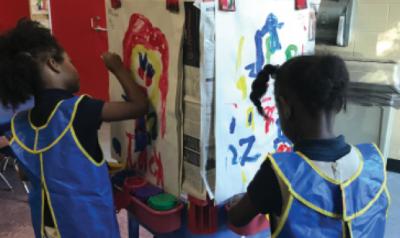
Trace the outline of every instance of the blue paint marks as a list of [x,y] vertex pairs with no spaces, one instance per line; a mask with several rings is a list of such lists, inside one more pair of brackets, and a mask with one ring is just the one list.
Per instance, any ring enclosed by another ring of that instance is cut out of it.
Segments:
[[253,121],[253,112],[250,112],[248,115],[248,125],[251,125]]
[[148,61],[147,54],[141,53],[139,53],[139,63],[140,67],[143,71],[145,70],[148,63]]
[[148,79],[152,79],[155,74],[155,70],[151,64],[150,63],[147,65],[146,72],[146,76]]
[[238,164],[238,155],[237,150],[233,145],[229,145],[229,151],[231,151],[233,156],[232,157],[232,165],[234,165]]
[[256,142],[256,139],[254,135],[251,136],[247,138],[243,138],[239,140],[239,146],[241,147],[247,145],[243,154],[244,155],[239,158],[238,157],[238,153],[236,147],[232,145],[229,145],[229,150],[232,154],[232,165],[237,165],[239,161],[238,162],[238,158],[240,161],[240,165],[243,167],[247,163],[252,163],[258,161],[258,160],[261,156],[261,154],[250,155],[255,142]]
[[257,76],[256,65],[257,64],[253,63],[248,65],[244,68],[249,71],[249,75],[247,75],[251,78],[256,78]]
[[[265,24],[261,29],[257,31],[255,35],[256,57],[256,62],[246,66],[245,69],[249,71],[249,77],[254,78],[257,76],[258,72],[260,72],[265,63],[265,59],[264,54],[268,53],[272,55],[277,51],[282,49],[278,33],[278,29],[281,29],[284,25],[284,23],[280,23],[277,17],[272,12],[267,18]],[[267,52],[263,52],[263,39],[268,33],[270,38]]]
[[154,140],[155,141],[158,137],[158,130],[159,132],[158,123],[158,118],[156,112],[151,108],[149,113],[145,116],[137,119],[135,123],[135,132],[134,136],[135,142],[135,152],[141,152],[146,151],[147,147],[152,145]]
[[140,152],[145,151],[148,143],[146,127],[145,118],[143,117],[136,120],[135,137],[135,152]]
[[252,156],[250,154],[252,148],[256,140],[255,136],[253,134],[251,137],[245,138],[239,140],[239,145],[242,146],[246,144],[247,144],[247,146],[243,155],[240,162],[241,166],[243,166],[248,162],[256,162],[261,156],[261,154],[256,154]]
[[121,150],[121,145],[120,141],[116,138],[114,137],[112,140],[112,145],[115,153],[120,157],[121,157],[122,149]]
[[282,49],[278,33],[278,29],[280,29],[283,27],[284,23],[279,23],[278,18],[272,13],[268,15],[266,23],[264,27],[263,28],[262,32],[269,32],[270,34],[270,49],[272,54],[273,54],[278,50]]
[[236,126],[236,118],[232,117],[232,119],[230,125],[230,134],[234,134]]

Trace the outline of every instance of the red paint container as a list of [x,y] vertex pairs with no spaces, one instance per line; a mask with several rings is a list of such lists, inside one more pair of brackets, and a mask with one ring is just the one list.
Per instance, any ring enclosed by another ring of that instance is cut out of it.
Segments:
[[133,176],[135,177],[129,177],[125,179],[124,184],[124,191],[128,192],[129,193],[133,193],[136,189],[144,187],[146,184],[147,186],[147,181],[141,177],[137,176]]

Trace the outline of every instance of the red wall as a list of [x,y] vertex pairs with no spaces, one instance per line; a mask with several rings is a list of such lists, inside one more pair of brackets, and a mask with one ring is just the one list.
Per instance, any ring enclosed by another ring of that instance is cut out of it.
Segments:
[[[55,36],[70,55],[81,76],[81,93],[86,93],[99,99],[108,100],[109,89],[108,80],[108,72],[104,66],[100,57],[101,53],[107,51],[108,47],[107,32],[96,32],[90,28],[90,18],[97,16],[101,17],[99,25],[106,28],[106,22],[105,1],[93,0],[54,0],[51,5],[52,25],[52,29]],[[14,27],[19,19],[30,16],[29,0],[0,0],[0,33]]]
[[52,27],[53,33],[70,56],[80,75],[81,89],[80,94],[88,94],[95,98],[106,100],[109,98],[109,86],[108,73],[100,57],[102,53],[108,51],[108,36],[106,32],[96,32],[90,27],[91,19],[96,16],[100,17],[99,25],[106,28],[106,14],[105,1],[93,0],[52,0],[51,5]]
[[29,4],[29,0],[0,0],[0,32],[3,31],[7,30],[15,26],[18,20],[21,18],[30,16]]

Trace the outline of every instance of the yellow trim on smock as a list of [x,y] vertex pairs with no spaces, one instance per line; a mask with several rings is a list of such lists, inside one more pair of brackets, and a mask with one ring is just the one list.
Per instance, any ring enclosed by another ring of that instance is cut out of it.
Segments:
[[377,201],[384,191],[387,181],[387,174],[385,168],[386,168],[384,158],[378,147],[374,144],[373,144],[376,149],[382,160],[384,177],[384,181],[382,183],[381,187],[378,191],[375,197],[362,209],[349,216],[346,215],[345,217],[345,221],[349,221],[354,219],[357,217],[362,215],[367,212],[370,207]]
[[357,178],[361,173],[364,165],[364,161],[362,157],[361,152],[354,146],[351,147],[356,150],[360,163],[355,174],[349,179],[345,182],[344,183],[338,180],[333,179],[328,176],[315,165],[312,161],[312,160],[307,157],[307,156],[300,152],[296,152],[296,154],[297,154],[312,167],[314,171],[318,174],[324,179],[336,185],[339,185],[344,184],[345,186],[346,187],[350,185],[353,181],[357,179]]
[[39,136],[38,130],[35,130],[35,134],[34,145],[34,150],[38,149],[37,148]]
[[343,213],[342,216],[342,220],[345,221],[346,221],[347,211],[346,198],[345,187],[342,185],[340,185],[342,204],[343,211],[341,212]]
[[50,149],[59,142],[68,131],[69,131],[73,124],[77,111],[78,106],[81,101],[85,96],[84,95],[79,98],[74,106],[73,110],[72,115],[68,124],[62,133],[58,136],[56,140],[55,140],[48,146],[39,150],[38,150],[34,148],[33,150],[27,147],[18,137],[15,131],[14,118],[15,120],[16,114],[14,117],[11,122],[11,128],[13,136],[18,144],[22,148],[26,151],[32,154],[39,154],[44,152]]
[[391,204],[391,197],[387,187],[387,184],[385,187],[385,192],[387,197],[388,205],[386,213],[386,217],[388,218],[389,212],[389,208]]
[[73,126],[71,126],[70,131],[74,141],[79,149],[86,158],[93,164],[98,167],[102,166],[106,161],[105,157],[101,162],[96,162],[96,161],[84,148],[80,142],[77,136]]
[[31,114],[32,108],[28,113],[28,120],[30,125],[33,130],[38,130],[38,131],[46,128],[50,122],[51,120],[54,116],[56,112],[60,106],[64,101],[65,100],[61,100],[61,101],[57,103],[55,107],[52,111],[50,115],[45,124],[39,127],[36,127],[32,122],[31,118]]
[[293,196],[290,196],[288,202],[288,203],[281,217],[277,227],[273,234],[272,233],[272,238],[276,238],[281,232],[284,226],[285,225],[290,211],[293,203]]
[[342,221],[342,237],[345,238],[346,238],[346,225],[344,221]]
[[[357,212],[347,217],[346,205],[343,200],[343,214],[332,213],[332,212],[323,209],[315,205],[308,201],[295,191],[293,189],[289,181],[280,169],[275,160],[271,154],[269,154],[268,157],[277,174],[282,180],[288,188],[290,193],[298,200],[308,207],[324,215],[332,218],[341,219],[345,221],[349,221],[357,217],[362,215],[373,205],[383,192],[386,182],[387,177],[384,171],[384,180],[380,189],[376,195],[364,208]],[[357,171],[353,177],[344,183],[337,184],[338,181],[329,178],[328,181],[341,186],[342,190],[342,194],[344,194],[344,188],[350,185],[352,181],[354,181],[361,173],[363,166],[363,159],[361,159],[362,163]],[[308,158],[300,153],[298,153],[316,172],[324,178],[325,175],[317,168]],[[379,153],[384,164],[384,160],[382,155],[379,149],[374,145]]]
[[269,158],[273,167],[274,167],[274,170],[280,178],[281,178],[288,188],[291,195],[304,204],[308,207],[322,214],[332,218],[340,218],[343,216],[342,215],[334,213],[321,209],[305,199],[295,191],[293,189],[290,182],[289,181],[280,169],[273,157],[270,155],[268,155]]
[[364,159],[361,153],[357,147],[351,146],[354,148],[358,155],[360,162],[359,166],[355,174],[348,180],[343,183],[343,186],[344,188],[347,187],[361,175],[364,165]]
[[[55,229],[57,233],[57,237],[61,238],[61,236],[59,230],[58,225],[53,208],[51,204],[52,204],[51,199],[47,186],[45,178],[43,160],[43,155],[42,153],[39,155],[41,172],[42,188],[42,192],[43,194],[43,190],[46,195],[47,199],[47,203],[53,220],[55,227]],[[43,223],[44,212],[42,215],[42,229],[44,232],[44,221]],[[44,205],[42,209],[43,211],[44,209]],[[42,199],[44,200],[44,196]]]
[[353,235],[351,222],[350,220],[347,224],[349,230],[350,238],[353,238]]

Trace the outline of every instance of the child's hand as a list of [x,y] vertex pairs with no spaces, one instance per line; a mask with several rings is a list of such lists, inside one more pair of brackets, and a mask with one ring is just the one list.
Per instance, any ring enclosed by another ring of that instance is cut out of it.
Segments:
[[230,199],[230,200],[228,204],[228,208],[231,208],[237,205],[241,200],[244,196],[246,194],[238,194],[234,196]]
[[107,53],[103,53],[101,57],[102,58],[107,69],[114,73],[115,73],[124,68],[121,57],[117,54],[115,53],[105,52]]
[[8,140],[4,137],[0,136],[0,149],[8,146],[9,144]]

